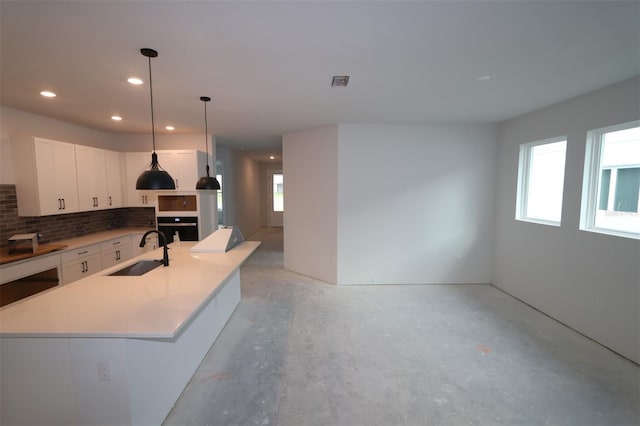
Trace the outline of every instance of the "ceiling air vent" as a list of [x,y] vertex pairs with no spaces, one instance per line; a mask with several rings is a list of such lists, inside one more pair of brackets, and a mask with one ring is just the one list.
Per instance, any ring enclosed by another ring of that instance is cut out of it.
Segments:
[[331,87],[345,87],[348,85],[349,79],[350,77],[346,75],[342,76],[334,76],[332,80]]

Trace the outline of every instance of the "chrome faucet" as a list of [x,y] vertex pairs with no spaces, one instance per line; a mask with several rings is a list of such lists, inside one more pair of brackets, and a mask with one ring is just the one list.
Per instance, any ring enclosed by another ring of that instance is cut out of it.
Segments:
[[163,248],[163,257],[162,262],[165,267],[169,265],[169,260],[167,243],[167,239],[164,233],[160,231],[154,229],[148,231],[143,235],[139,245],[139,247],[144,247],[146,243],[146,238],[149,234],[153,233],[157,233],[159,236],[159,243]]

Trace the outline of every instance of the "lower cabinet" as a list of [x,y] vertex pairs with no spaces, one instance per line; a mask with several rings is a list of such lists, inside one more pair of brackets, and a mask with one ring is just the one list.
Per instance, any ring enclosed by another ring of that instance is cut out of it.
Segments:
[[62,281],[63,285],[73,282],[100,271],[104,268],[102,268],[101,253],[96,253],[94,254],[88,255],[62,264]]
[[[158,242],[156,234],[151,234],[146,237],[145,247],[141,248],[139,246],[143,233],[129,235],[62,252],[59,256],[49,256],[10,266],[3,266],[0,275],[2,288],[0,290],[0,301],[5,301],[0,306],[10,303],[35,293],[55,286],[68,284],[128,260],[139,255],[158,248]],[[27,281],[38,282],[32,286],[35,290],[27,290]],[[19,292],[12,287],[19,287]],[[11,283],[16,280],[16,284]]]
[[101,243],[102,263],[102,269],[108,268],[124,261],[128,260],[132,257],[132,253],[130,241],[130,236],[125,237]]
[[135,257],[158,248],[158,243],[157,234],[154,233],[147,236],[145,240],[145,246],[140,248],[140,243],[141,239],[144,234],[134,234],[131,236],[132,240],[132,256]]
[[68,284],[132,258],[133,254],[131,246],[131,236],[125,236],[120,238],[114,239],[69,251],[65,252],[61,254],[62,269],[62,285]]

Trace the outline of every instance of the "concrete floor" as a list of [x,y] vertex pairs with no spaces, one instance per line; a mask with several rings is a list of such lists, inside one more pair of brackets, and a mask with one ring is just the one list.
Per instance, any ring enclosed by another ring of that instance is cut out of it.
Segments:
[[264,242],[241,270],[242,301],[165,421],[165,425],[266,425],[295,426],[330,425],[334,426],[453,425],[640,425],[640,367],[489,285],[362,286],[354,287],[334,286],[282,269],[282,230],[265,229],[252,238]]

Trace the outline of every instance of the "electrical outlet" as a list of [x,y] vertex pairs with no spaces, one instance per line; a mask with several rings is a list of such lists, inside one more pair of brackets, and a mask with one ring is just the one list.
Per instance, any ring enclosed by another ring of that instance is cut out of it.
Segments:
[[111,381],[111,378],[110,363],[106,361],[101,361],[97,363],[98,371],[98,377],[100,381]]

